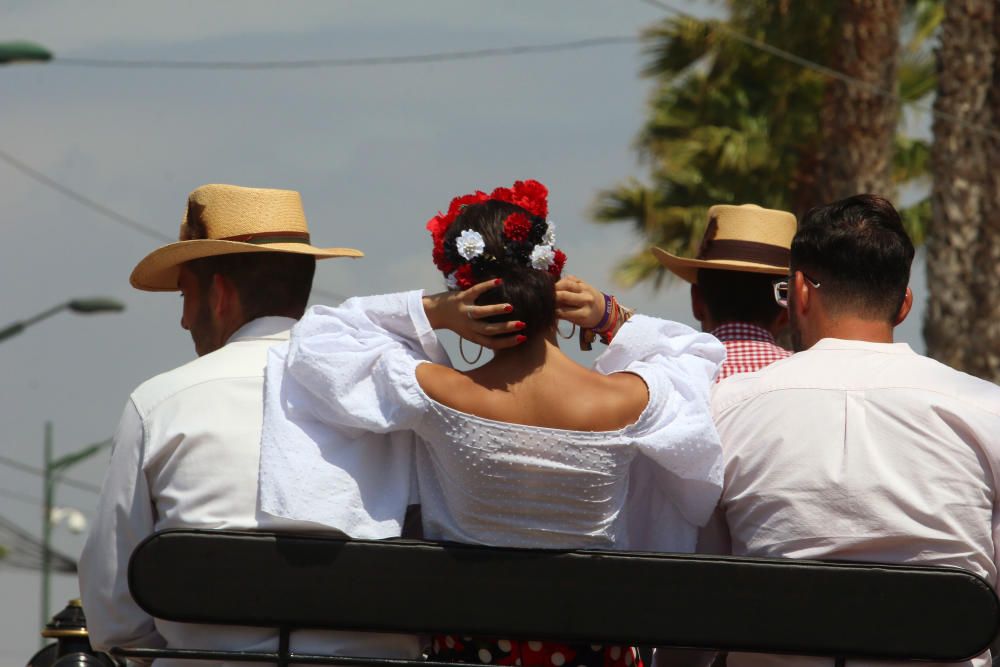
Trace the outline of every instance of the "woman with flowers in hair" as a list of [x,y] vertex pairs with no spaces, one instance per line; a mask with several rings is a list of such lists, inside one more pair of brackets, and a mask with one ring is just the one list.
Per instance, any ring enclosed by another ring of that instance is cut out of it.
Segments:
[[[697,528],[708,520],[722,488],[721,449],[708,406],[708,391],[725,354],[721,343],[684,325],[629,313],[609,299],[600,331],[609,345],[591,370],[578,364],[558,349],[557,312],[575,320],[586,307],[574,300],[572,277],[560,280],[566,257],[555,245],[554,225],[547,220],[547,189],[533,180],[457,198],[427,224],[434,242],[433,258],[449,290],[432,296],[416,292],[350,299],[338,308],[314,307],[295,329],[287,350],[272,351],[267,382],[280,381],[282,400],[266,404],[264,449],[284,447],[294,432],[276,427],[295,410],[307,410],[312,418],[338,428],[380,433],[410,431],[417,434],[416,469],[425,538],[507,547],[628,549],[693,552]],[[444,635],[433,638],[431,659],[485,664],[633,666],[638,658],[633,648]],[[493,359],[469,371],[454,370],[432,331],[447,328],[493,349]]]

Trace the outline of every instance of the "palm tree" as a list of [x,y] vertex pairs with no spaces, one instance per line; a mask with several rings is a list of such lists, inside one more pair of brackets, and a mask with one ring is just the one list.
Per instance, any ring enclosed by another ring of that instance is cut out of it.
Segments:
[[[655,81],[647,121],[635,141],[639,156],[650,172],[649,185],[633,179],[599,194],[593,216],[600,222],[632,221],[645,242],[682,254],[694,254],[702,235],[706,208],[715,203],[753,203],[802,213],[824,200],[826,156],[821,110],[829,100],[830,78],[819,71],[776,57],[731,36],[732,30],[829,67],[836,42],[838,11],[847,0],[818,0],[808,3],[774,2],[770,0],[729,0],[730,16],[726,21],[670,17],[643,32],[649,61],[643,73]],[[923,46],[935,20],[934,1],[908,2],[902,12],[908,42],[899,48],[898,91],[904,102],[922,98],[933,89],[933,66]],[[896,134],[893,160],[890,178],[897,184],[925,174],[929,149],[925,142]],[[627,285],[650,279],[658,283],[667,275],[645,249],[621,263],[616,277]],[[907,211],[907,224],[918,232],[930,208],[924,204]],[[881,110],[882,124],[890,111]]]
[[826,88],[822,111],[824,155],[820,190],[824,201],[832,201],[863,192],[887,193],[892,191],[892,146],[899,118],[898,98],[884,91],[895,92],[897,77],[897,57],[903,0],[844,0],[839,8],[840,18],[830,56],[839,71],[864,85],[837,79],[830,81]]
[[1000,299],[996,296],[1000,235],[997,230],[998,198],[996,169],[1000,167],[996,140],[976,128],[996,127],[998,102],[993,88],[997,70],[994,62],[997,46],[994,0],[952,0],[946,5],[938,53],[939,73],[931,166],[934,178],[932,193],[932,221],[928,228],[927,253],[929,303],[923,329],[929,354],[951,366],[1000,380],[1000,334],[995,330],[1000,324]]

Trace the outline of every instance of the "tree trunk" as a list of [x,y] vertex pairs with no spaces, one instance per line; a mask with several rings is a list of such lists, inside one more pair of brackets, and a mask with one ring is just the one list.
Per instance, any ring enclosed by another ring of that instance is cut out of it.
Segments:
[[[993,79],[993,63],[996,44],[993,25],[995,0],[948,0],[941,30],[938,54],[938,89],[934,107],[936,113],[933,125],[934,140],[931,158],[932,186],[932,218],[927,233],[926,247],[929,300],[924,327],[928,355],[961,370],[972,370],[970,360],[982,355],[973,326],[978,315],[973,287],[980,229],[987,215],[995,215],[989,200],[995,199],[990,182],[987,136],[969,126],[989,127],[991,123],[988,95]],[[993,272],[996,266],[980,267]]]
[[993,2],[993,63],[992,82],[987,98],[991,133],[978,132],[978,139],[985,147],[987,168],[983,176],[985,187],[985,199],[976,242],[977,250],[971,274],[973,300],[976,306],[967,356],[968,369],[970,373],[995,382],[1000,382],[1000,87],[1000,60],[997,56],[997,50],[1000,46],[1000,11]]
[[840,12],[840,36],[835,41],[830,63],[832,67],[855,79],[863,81],[862,85],[835,80],[828,85],[821,120],[823,130],[825,154],[820,185],[824,201],[828,202],[859,193],[873,193],[892,196],[892,174],[893,140],[899,116],[898,98],[878,91],[894,92],[896,88],[896,70],[899,46],[899,31],[904,0],[843,0]]

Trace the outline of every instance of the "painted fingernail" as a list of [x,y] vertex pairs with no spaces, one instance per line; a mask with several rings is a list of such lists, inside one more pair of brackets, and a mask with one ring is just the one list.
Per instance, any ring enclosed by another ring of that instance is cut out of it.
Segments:
[[494,285],[498,285],[502,284],[502,279],[498,279],[500,278],[494,280]]
[[518,329],[523,329],[526,327],[526,323],[522,321],[519,321],[515,323],[515,327]]
[[525,335],[519,335],[515,338],[517,343],[522,343],[528,339]]
[[504,309],[504,312],[509,313],[513,311],[513,306],[511,305],[506,305]]

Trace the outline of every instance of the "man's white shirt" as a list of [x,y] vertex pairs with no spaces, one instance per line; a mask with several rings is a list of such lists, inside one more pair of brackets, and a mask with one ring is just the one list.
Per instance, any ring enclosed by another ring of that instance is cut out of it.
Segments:
[[[269,347],[287,340],[294,319],[266,316],[242,326],[221,349],[143,383],[129,398],[115,437],[114,448],[94,523],[80,559],[79,572],[82,597],[92,643],[97,650],[117,646],[169,647],[276,651],[277,633],[266,629],[189,625],[153,619],[136,605],[128,591],[126,575],[129,555],[144,538],[161,529],[180,528],[314,532],[330,528],[269,515],[259,510],[258,487],[265,365]],[[377,473],[383,489],[380,526],[398,536],[411,492],[412,444],[398,441],[373,447],[364,464]],[[412,657],[420,653],[416,639],[410,636],[308,631],[292,634],[294,650],[368,656]]]
[[[913,353],[909,346],[826,338],[807,350],[753,374],[737,375],[718,384],[713,396],[713,410],[723,445],[726,469],[724,490],[717,515],[728,530],[729,546],[715,538],[707,547],[746,556],[853,560],[955,566],[974,572],[996,586],[1000,519],[997,503],[1000,467],[1000,388]],[[730,654],[730,667],[770,664],[829,665],[831,660]],[[986,663],[988,653],[972,663]]]

